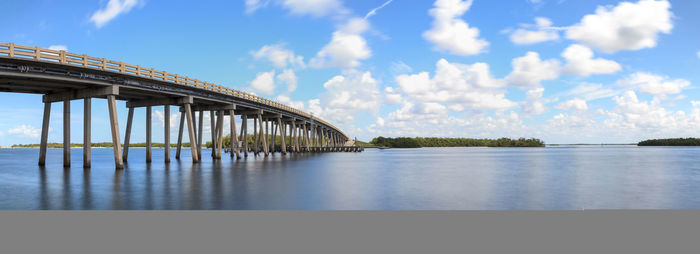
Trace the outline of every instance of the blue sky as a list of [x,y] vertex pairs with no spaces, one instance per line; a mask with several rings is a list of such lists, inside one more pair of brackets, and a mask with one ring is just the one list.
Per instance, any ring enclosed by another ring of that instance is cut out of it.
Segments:
[[[159,69],[254,93],[314,113],[342,128],[349,136],[367,140],[377,136],[539,137],[550,143],[592,143],[635,142],[641,139],[700,135],[700,93],[699,89],[700,35],[698,31],[700,2],[655,0],[630,1],[534,0],[493,1],[441,0],[434,1],[382,0],[347,1],[337,0],[267,0],[217,1],[98,0],[92,1],[4,1],[0,21],[7,25],[0,29],[0,41],[35,46],[57,48]],[[42,108],[40,95],[1,93],[0,99],[0,145],[39,142]],[[110,141],[105,101],[93,101],[93,141]],[[73,101],[71,119],[72,142],[82,142],[82,101]],[[61,142],[61,103],[54,103],[49,138],[51,142]],[[134,142],[145,141],[145,112],[137,110],[133,136]],[[155,107],[154,140],[162,140],[162,107]],[[123,137],[126,117],[124,102],[120,102],[119,118]]]

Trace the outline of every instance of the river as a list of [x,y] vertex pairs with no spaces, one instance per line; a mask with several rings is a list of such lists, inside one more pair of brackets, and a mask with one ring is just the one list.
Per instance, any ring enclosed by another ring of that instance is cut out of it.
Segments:
[[183,150],[182,161],[173,160],[170,164],[163,164],[163,149],[154,149],[153,164],[145,164],[145,149],[131,148],[125,170],[114,170],[112,149],[93,149],[91,170],[83,170],[81,149],[72,149],[72,169],[62,168],[62,149],[48,149],[46,168],[37,167],[38,149],[0,149],[0,209],[262,209],[419,210],[452,209],[499,210],[505,209],[534,210],[630,209],[700,209],[700,147],[580,146],[552,146],[543,148],[467,148],[367,149],[361,153],[308,153],[283,156],[276,154],[267,158],[251,156],[243,160],[231,160],[226,153],[223,160],[212,162],[209,150],[205,150],[202,163],[192,165],[189,150]]

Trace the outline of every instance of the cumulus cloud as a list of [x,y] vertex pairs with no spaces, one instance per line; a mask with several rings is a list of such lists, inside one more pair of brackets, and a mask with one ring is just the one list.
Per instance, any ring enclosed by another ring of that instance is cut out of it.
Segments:
[[317,68],[335,67],[342,68],[353,68],[360,65],[360,60],[368,59],[372,54],[362,34],[369,29],[369,24],[366,20],[359,18],[354,18],[349,20],[346,24],[340,26],[338,30],[333,33],[331,41],[320,50],[315,57],[310,60],[310,66]]
[[534,88],[527,91],[526,95],[526,99],[521,106],[523,113],[530,114],[534,114],[536,115],[544,113],[548,110],[547,109],[542,101],[543,93],[545,88],[540,87]]
[[562,96],[573,96],[582,98],[587,101],[592,100],[611,97],[617,95],[618,91],[612,89],[601,84],[585,83],[578,85],[570,90],[559,94]]
[[139,4],[139,0],[109,0],[104,8],[98,10],[90,17],[90,21],[94,23],[97,28],[100,28],[110,21],[115,18],[119,15],[124,13],[128,13],[132,8]]
[[558,28],[552,27],[552,23],[549,19],[542,17],[535,17],[535,24],[520,24],[520,28],[517,29],[511,33],[509,38],[513,43],[518,44],[532,44],[546,41],[559,40],[559,35]]
[[280,95],[276,97],[276,99],[277,101],[283,104],[290,106],[299,110],[304,110],[305,108],[304,102],[302,101],[295,101],[291,99],[288,95]]
[[378,89],[378,83],[372,76],[370,72],[356,72],[345,75],[338,75],[325,82],[323,86],[327,91],[321,95],[320,100],[324,109],[322,113],[324,118],[330,119],[332,121],[347,125],[352,124],[355,114],[361,111],[365,111],[376,112],[380,105],[381,95]]
[[312,16],[317,17],[327,16],[335,14],[342,14],[347,13],[347,11],[340,0],[282,0],[281,5],[290,11],[290,13],[298,15],[308,15]]
[[41,130],[30,125],[21,125],[14,128],[7,130],[8,134],[12,134],[17,135],[21,137],[32,138],[37,138],[40,136]]
[[246,10],[245,12],[249,14],[254,12],[259,9],[262,8],[266,7],[269,3],[271,1],[267,0],[245,0],[245,4]]
[[670,10],[671,4],[665,0],[641,0],[635,3],[629,2],[622,2],[615,6],[599,6],[593,14],[585,15],[579,23],[572,26],[566,31],[566,37],[602,51],[610,53],[622,50],[637,50],[645,48],[651,48],[656,46],[659,33],[669,34],[673,27],[671,19],[674,15]]
[[259,49],[250,53],[256,59],[265,59],[271,62],[275,67],[280,68],[285,68],[289,67],[298,68],[305,68],[303,56],[294,55],[296,54],[292,51],[287,49],[281,44],[276,44],[272,45],[265,45]]
[[286,69],[281,73],[277,75],[277,80],[281,82],[282,83],[286,84],[287,88],[287,92],[291,92],[295,91],[297,87],[298,79],[294,71],[290,69]]
[[655,95],[660,95],[677,94],[690,85],[690,81],[683,79],[671,79],[668,77],[656,75],[648,73],[638,72],[639,73],[634,73],[622,79],[617,81],[617,85],[623,87],[631,89],[637,89],[644,93]]
[[505,91],[499,88],[504,86],[505,82],[492,76],[490,72],[488,64],[482,63],[477,63],[470,65],[451,63],[444,59],[440,59],[436,64],[436,69],[433,77],[427,72],[409,75],[400,75],[396,77],[396,81],[399,86],[398,89],[412,99],[424,103],[446,103],[450,105],[450,108],[456,111],[461,111],[465,109],[474,110],[485,110],[490,109],[503,110],[517,106],[517,104],[505,98]]
[[434,18],[431,29],[424,32],[423,37],[434,44],[436,49],[442,51],[446,51],[452,54],[465,56],[478,54],[484,52],[489,44],[486,40],[479,38],[479,29],[474,27],[470,27],[468,23],[459,18],[468,11],[472,4],[472,0],[435,0],[434,7],[428,13]]
[[270,95],[274,93],[275,87],[275,72],[274,70],[266,72],[257,73],[256,77],[251,83],[251,87],[255,90],[263,94]]
[[68,49],[66,45],[52,45],[48,47],[48,49],[53,50],[59,50],[68,51]]
[[571,110],[584,111],[588,109],[588,106],[586,101],[582,99],[578,98],[576,98],[560,103],[555,107],[561,110]]
[[617,62],[600,58],[593,58],[593,51],[588,47],[578,44],[573,44],[566,49],[561,55],[566,60],[566,64],[563,68],[564,73],[572,74],[582,76],[588,76],[594,74],[608,74],[617,72],[621,70],[621,66]]
[[538,53],[534,52],[528,52],[525,56],[516,58],[514,58],[511,63],[514,70],[504,79],[507,81],[508,85],[522,87],[535,87],[540,86],[541,81],[548,80],[552,80],[558,78],[560,70],[560,63],[557,59],[541,60]]

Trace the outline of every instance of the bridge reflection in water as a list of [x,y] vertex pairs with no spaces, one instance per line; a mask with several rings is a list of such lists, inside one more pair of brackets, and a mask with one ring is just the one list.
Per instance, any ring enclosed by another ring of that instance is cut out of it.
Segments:
[[[130,139],[135,108],[146,108],[146,162],[152,162],[151,114],[153,106],[164,106],[164,123],[170,123],[170,106],[179,106],[180,118],[175,158],[180,159],[185,128],[191,145],[192,162],[197,163],[203,158],[203,115],[209,110],[211,121],[212,158],[219,161],[222,157],[224,129],[228,128],[233,140],[225,150],[230,152],[230,158],[246,158],[250,154],[267,156],[271,153],[279,152],[284,155],[289,152],[356,152],[363,151],[343,131],[327,122],[310,114],[274,101],[236,90],[180,75],[115,61],[62,51],[4,43],[0,43],[0,92],[9,92],[43,94],[44,108],[39,159],[39,165],[45,165],[51,104],[55,102],[63,102],[63,167],[70,167],[70,104],[71,100],[84,100],[83,166],[91,168],[91,98],[107,98],[115,167],[121,170],[128,159]],[[116,100],[125,100],[128,112],[123,148],[119,134]],[[164,163],[170,163],[170,125],[164,124]],[[234,117],[239,115],[242,121],[239,134]],[[230,119],[230,126],[222,126],[227,115]],[[239,142],[239,138],[246,142],[252,134],[253,143]],[[253,126],[248,128],[252,120]]]

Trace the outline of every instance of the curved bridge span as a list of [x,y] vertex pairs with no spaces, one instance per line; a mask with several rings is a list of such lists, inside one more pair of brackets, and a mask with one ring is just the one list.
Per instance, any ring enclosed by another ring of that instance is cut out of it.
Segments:
[[[230,151],[231,158],[247,157],[249,153],[267,155],[271,153],[308,152],[361,151],[348,136],[335,126],[310,114],[274,101],[236,90],[180,75],[115,61],[62,51],[4,43],[0,43],[0,92],[10,92],[43,94],[44,109],[39,160],[39,165],[45,164],[51,104],[55,102],[63,102],[63,140],[64,166],[70,167],[70,100],[84,100],[84,134],[83,149],[84,167],[90,167],[91,98],[107,98],[116,169],[121,169],[128,158],[128,151],[135,108],[146,107],[146,160],[151,163],[151,107],[164,106],[164,123],[170,123],[170,106],[178,106],[180,113],[176,158],[180,158],[184,129],[190,141],[192,161],[196,163],[201,161],[203,141],[203,115],[209,110],[211,124],[212,158],[221,159],[222,150]],[[123,149],[120,136],[115,100],[125,100],[128,113]],[[170,162],[170,125],[164,124],[165,162]],[[223,135],[225,128],[230,128],[231,138],[230,146],[224,148]],[[235,116],[240,116],[242,120],[240,128],[236,126]],[[223,126],[225,116],[230,116],[230,126]],[[247,143],[248,135],[252,135],[252,144]],[[249,128],[250,119],[253,126]]]

